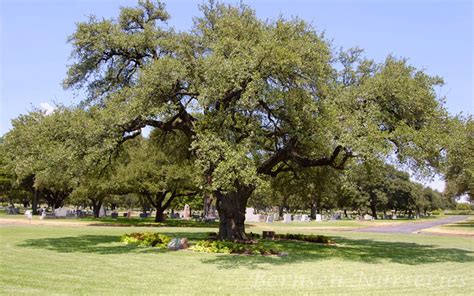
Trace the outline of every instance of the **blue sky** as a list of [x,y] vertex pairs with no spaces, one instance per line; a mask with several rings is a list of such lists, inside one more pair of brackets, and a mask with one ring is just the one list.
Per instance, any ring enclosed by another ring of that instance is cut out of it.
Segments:
[[[401,57],[407,57],[414,66],[425,69],[428,73],[444,77],[446,84],[439,90],[439,94],[447,98],[447,108],[452,113],[474,113],[473,44],[473,1],[400,0],[396,1],[342,0],[290,0],[266,0],[252,1],[243,1],[256,9],[258,16],[264,19],[277,18],[280,14],[286,17],[297,16],[308,21],[325,33],[337,48],[358,46],[365,49],[367,57],[381,61],[389,54]],[[137,1],[113,0],[0,0],[0,136],[11,128],[10,120],[35,107],[51,108],[55,102],[67,104],[80,102],[80,95],[63,90],[60,84],[65,75],[71,49],[65,39],[74,32],[76,22],[85,21],[90,14],[108,18],[117,16],[120,6],[134,6]],[[192,17],[200,14],[197,5],[203,1],[170,0],[165,2],[172,17],[168,24],[179,30],[186,30],[192,26]]]

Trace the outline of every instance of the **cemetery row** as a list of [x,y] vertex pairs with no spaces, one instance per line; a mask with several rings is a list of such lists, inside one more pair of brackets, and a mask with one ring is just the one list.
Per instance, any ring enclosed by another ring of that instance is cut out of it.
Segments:
[[[275,212],[266,214],[257,214],[254,208],[246,208],[245,221],[248,222],[272,223],[276,221],[280,221],[284,223],[289,223],[294,221],[299,222],[307,222],[314,221],[318,222],[332,220],[341,220],[343,215],[340,211],[332,214],[316,214],[314,220],[307,214],[295,214],[287,213],[280,217],[279,213]],[[80,218],[93,216],[92,212],[81,207],[74,209],[69,209],[62,207],[49,211],[45,208],[40,208],[40,219],[55,218]],[[168,217],[173,219],[198,220],[213,221],[218,220],[218,213],[213,206],[206,217],[199,215],[192,215],[190,207],[187,203],[182,211],[168,213]],[[130,211],[120,213],[106,209],[102,206],[99,212],[99,217],[105,217],[118,218],[119,216],[126,217],[133,217],[134,213]],[[365,220],[372,220],[375,218],[368,214],[357,216],[348,215],[346,218],[350,219]],[[16,215],[20,214],[20,208],[10,207],[3,208],[7,214]],[[144,218],[152,217],[153,212],[139,213],[137,217]],[[384,215],[382,219],[397,219],[397,215],[393,213],[390,215]],[[26,216],[30,215],[30,211],[25,211]]]

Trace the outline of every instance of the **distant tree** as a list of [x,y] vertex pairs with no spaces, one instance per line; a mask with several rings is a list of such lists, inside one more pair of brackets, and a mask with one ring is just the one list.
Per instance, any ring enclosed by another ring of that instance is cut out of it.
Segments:
[[156,210],[155,222],[162,222],[164,219],[164,211],[170,207],[175,198],[185,196],[193,196],[197,194],[197,189],[194,185],[192,164],[189,158],[189,152],[186,148],[190,145],[182,142],[188,139],[176,132],[165,135],[161,135],[162,131],[158,130],[154,130],[151,134],[150,139],[137,138],[132,142],[127,143],[126,148],[128,152],[128,161],[123,163],[117,171],[117,175],[119,186],[124,188],[119,190],[142,195]]
[[472,201],[474,194],[474,121],[471,116],[466,118],[456,118],[452,122],[450,136],[453,140],[447,150],[447,159],[445,175],[446,185],[446,193],[448,196],[457,197],[467,194]]

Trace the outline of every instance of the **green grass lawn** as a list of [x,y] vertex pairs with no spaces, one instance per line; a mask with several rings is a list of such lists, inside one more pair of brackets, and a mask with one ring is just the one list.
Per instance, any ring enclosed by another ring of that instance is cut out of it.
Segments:
[[469,217],[468,220],[455,223],[442,226],[442,228],[453,230],[457,230],[464,231],[473,232],[474,234],[474,217]]
[[[189,251],[164,251],[122,244],[118,241],[122,234],[138,231],[155,231],[179,237],[188,237],[192,242],[206,237],[206,233],[217,229],[198,227],[85,227],[23,226],[0,226],[0,294],[5,295],[116,294],[148,295],[161,293],[176,294],[224,295],[229,294],[338,294],[363,295],[378,294],[390,295],[394,294],[467,295],[474,293],[474,242],[473,238],[423,235],[400,235],[330,231],[324,230],[311,232],[330,236],[337,242],[337,246],[330,246],[288,241],[282,242],[268,242],[289,253],[286,257],[266,256],[245,256],[196,253]],[[310,233],[310,229],[292,226],[284,228],[274,228],[277,232]],[[265,228],[259,225],[247,230],[258,233]]]
[[474,236],[474,217],[470,216],[467,220],[458,222],[456,223],[448,224],[427,229],[425,231],[433,233],[450,234],[454,234],[470,236]]

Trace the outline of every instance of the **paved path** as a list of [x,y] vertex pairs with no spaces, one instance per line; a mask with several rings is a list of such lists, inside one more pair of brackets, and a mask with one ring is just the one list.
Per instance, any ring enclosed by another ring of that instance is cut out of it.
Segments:
[[457,222],[462,221],[468,218],[468,216],[464,216],[458,215],[460,216],[453,216],[446,218],[423,222],[416,222],[404,223],[397,225],[383,226],[357,229],[353,231],[360,232],[368,232],[389,233],[412,233],[420,231],[420,230],[436,226],[444,225],[445,224],[449,224]]

